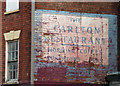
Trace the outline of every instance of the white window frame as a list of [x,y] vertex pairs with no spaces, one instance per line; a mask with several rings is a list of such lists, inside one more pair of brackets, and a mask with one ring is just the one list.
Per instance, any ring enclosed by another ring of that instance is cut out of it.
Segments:
[[[19,11],[19,0],[6,0],[6,12],[14,12]],[[14,5],[15,4],[17,5]]]
[[18,82],[19,76],[19,40],[12,40],[13,41],[11,42],[18,41],[18,66],[17,79],[10,79],[9,81],[9,76],[8,63],[8,42],[9,42],[11,41],[6,41],[6,46],[5,50],[6,48],[5,57],[5,82],[7,83],[14,82],[12,83],[17,82]]

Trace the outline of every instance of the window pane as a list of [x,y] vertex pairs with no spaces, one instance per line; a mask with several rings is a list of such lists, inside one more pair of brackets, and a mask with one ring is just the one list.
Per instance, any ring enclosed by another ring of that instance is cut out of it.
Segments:
[[9,68],[8,66],[9,75],[9,79],[16,79],[18,74],[17,73],[16,69],[17,71],[18,69],[18,62],[12,62],[8,63]]
[[10,62],[8,65],[9,77],[9,79],[12,79],[12,64]]
[[17,79],[18,77],[18,73],[17,75],[18,71],[18,59],[17,61],[18,57],[18,41],[14,41],[12,42],[8,42],[8,49],[9,47],[8,56],[8,62],[9,60],[8,65],[8,73],[9,75],[8,74],[9,79]]
[[9,71],[9,79],[12,79],[12,71]]
[[17,62],[14,62],[14,66],[13,69],[16,70],[17,68]]
[[16,48],[16,43],[14,41],[13,43],[13,48],[14,52]]
[[13,41],[15,42],[8,42],[8,49],[9,47],[8,56],[8,60],[11,61],[9,60],[16,61],[14,60],[18,59],[18,41]]
[[13,79],[15,79],[16,73],[17,72],[13,71]]
[[15,50],[18,50],[18,42],[16,42],[16,46]]
[[12,69],[12,64],[10,63],[8,63],[9,67],[8,65],[9,69],[10,72]]
[[12,46],[12,50],[10,51],[14,51],[15,49],[15,43],[13,41],[11,45]]
[[18,69],[16,69],[16,80],[18,77]]
[[14,80],[16,75],[17,75],[15,71],[16,71],[17,67],[17,65],[15,63],[13,66],[13,78]]
[[17,61],[18,57],[18,51],[16,51],[15,54],[15,58]]
[[11,52],[8,52],[8,61],[12,60],[11,59]]
[[19,0],[6,0],[6,12],[13,11],[19,9]]
[[14,60],[14,52],[12,52],[12,60]]
[[11,51],[11,43],[9,41],[8,46],[8,51]]

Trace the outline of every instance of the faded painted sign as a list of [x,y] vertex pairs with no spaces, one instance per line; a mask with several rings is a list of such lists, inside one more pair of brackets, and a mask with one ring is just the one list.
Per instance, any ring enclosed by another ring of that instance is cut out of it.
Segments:
[[[117,43],[117,35],[116,20],[116,16],[110,15],[89,14],[72,13],[61,11],[60,12],[43,10],[37,10],[35,13],[35,33],[34,38],[35,48],[35,73],[34,71],[35,82],[71,82],[92,83],[104,83],[105,81],[105,77],[108,72],[112,72],[117,70],[116,61],[117,49],[116,51],[117,46],[116,41]],[[115,53],[113,53],[111,48],[114,48]],[[113,22],[109,20],[114,19]],[[111,64],[110,62],[116,62]],[[116,38],[111,38],[115,36]],[[114,42],[110,42],[113,41],[114,39]]]

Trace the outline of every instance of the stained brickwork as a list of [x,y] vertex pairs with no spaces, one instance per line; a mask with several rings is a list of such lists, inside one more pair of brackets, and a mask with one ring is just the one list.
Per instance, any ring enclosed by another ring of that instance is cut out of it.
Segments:
[[[75,2],[67,3],[50,3],[52,2],[40,3],[36,2],[35,7],[36,5],[36,14],[38,9],[42,9],[47,11],[48,10],[54,10],[59,13],[59,11],[67,11],[72,13],[73,12],[88,13],[103,14],[118,15],[118,3],[73,3]],[[60,79],[60,77],[63,78],[63,82],[68,81],[68,83],[71,77],[63,76],[58,77],[60,76],[56,76],[60,74],[64,71],[65,73],[67,69],[68,69],[70,68],[65,68],[68,66],[63,67],[64,63],[63,62],[63,66],[62,63],[58,63],[58,66],[56,62],[52,64],[53,63],[49,63],[48,61],[40,60],[42,57],[46,59],[49,58],[49,60],[51,62],[50,58],[46,56],[45,58],[44,55],[44,49],[39,49],[41,48],[37,49],[35,47],[35,51],[38,52],[42,52],[42,54],[36,56],[37,58],[41,58],[34,64],[38,66],[38,65],[42,66],[35,70],[36,71],[39,70],[36,74],[36,72],[35,73],[35,77],[39,77],[34,81],[40,80],[41,82],[44,81],[48,81],[49,83],[49,80],[54,82],[54,81],[58,82],[62,81]],[[109,39],[109,46],[108,46],[110,50],[109,51],[109,52],[113,52],[112,50],[113,50],[112,44],[115,44],[116,47],[116,41],[115,41],[117,37],[116,38],[117,35],[116,31],[109,31],[109,33],[110,37],[113,39]],[[106,82],[101,78],[100,77],[103,76],[104,76],[106,71],[101,71],[102,75],[101,73],[100,75],[99,78],[101,82]],[[118,65],[114,65],[114,67],[112,66],[110,67],[110,71],[115,71],[117,66]],[[110,64],[114,63],[113,61],[117,60],[115,59],[113,59],[114,57],[116,58],[117,55],[114,52],[114,54],[116,55],[113,57],[112,58],[113,60],[109,60]],[[61,71],[55,68],[55,69],[53,68],[55,67],[52,67],[56,65],[58,67],[62,68],[62,67],[64,68],[63,71]],[[35,36],[40,35],[39,33],[39,26],[37,29],[37,27],[35,28],[36,34]],[[75,80],[76,78],[77,77],[72,77],[73,79],[72,83],[73,82],[80,82],[79,79]],[[39,71],[40,70],[47,71],[44,73],[46,73],[49,75],[46,76],[45,77],[41,71]],[[49,31],[52,35],[52,33],[49,29],[48,31],[48,34],[44,34],[41,36],[46,35],[47,35],[48,38],[50,36]],[[45,20],[44,18],[41,20],[44,21],[44,25],[42,21],[42,24],[40,28],[44,28]],[[47,45],[46,41],[45,43],[42,43],[41,47],[42,45],[45,49]],[[54,76],[52,78],[52,76],[48,74],[49,72],[52,73],[49,71],[53,71]],[[76,64],[72,63],[74,64],[68,65],[73,67],[71,68],[75,68]],[[46,24],[46,28],[45,26],[46,30],[48,25],[49,27],[49,24]],[[56,71],[60,71],[56,73],[54,73],[55,70],[56,70]],[[78,71],[76,70],[72,70],[71,72]],[[47,47],[50,47],[54,44],[52,44]],[[109,56],[111,56],[112,53],[109,53]],[[113,19],[113,21],[117,21],[116,19]],[[87,82],[84,80],[82,81],[81,82]],[[113,51],[115,52],[117,51],[117,47],[116,49],[115,47],[116,51]],[[50,23],[48,21],[47,19],[47,23]],[[40,21],[39,23],[38,21],[38,27],[39,25]],[[47,70],[47,66],[48,68],[50,70]],[[66,81],[66,78],[70,78],[68,79]],[[112,22],[112,21],[109,21],[109,23]],[[44,32],[44,29],[41,30]],[[104,51],[103,53],[106,52],[108,51]],[[75,72],[75,74],[79,74],[77,73]],[[100,71],[99,69],[99,72],[96,73],[99,73]],[[38,73],[40,75],[37,75],[37,74]],[[40,39],[39,36],[38,39]],[[35,42],[37,40],[36,38]],[[51,55],[50,52],[49,55]],[[67,65],[69,64],[67,63],[66,63]],[[95,75],[98,76],[98,75],[99,74]],[[89,77],[88,77],[89,79],[91,78]],[[52,23],[51,26],[52,28]],[[113,36],[110,35],[115,35]],[[114,38],[112,37],[116,37],[115,38]],[[43,46],[46,45],[45,47]],[[85,77],[80,77],[83,78]],[[108,58],[110,59],[111,59],[111,58]],[[117,63],[116,61],[115,63]],[[54,69],[54,70],[51,70],[53,69]],[[69,72],[68,74],[70,74]],[[42,15],[42,12],[41,13]],[[55,18],[55,15],[54,16]],[[119,22],[118,23],[119,25]],[[37,42],[36,43],[37,45]],[[49,50],[48,51],[49,53]],[[119,54],[118,55],[119,57]],[[119,71],[119,68],[118,69]],[[64,73],[63,74],[64,76]]]

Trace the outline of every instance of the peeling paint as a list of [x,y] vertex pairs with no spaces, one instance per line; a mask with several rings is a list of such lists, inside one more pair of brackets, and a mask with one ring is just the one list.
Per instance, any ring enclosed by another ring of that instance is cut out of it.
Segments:
[[63,11],[55,12],[57,11],[41,10],[36,10],[35,15],[35,26],[35,37],[34,35],[35,42],[34,40],[35,48],[35,63],[34,61],[35,67],[35,73],[34,71],[35,82],[69,82],[90,83],[105,83],[105,79],[106,73],[111,72],[117,71],[117,56],[117,27],[117,23],[116,16],[114,15],[91,14],[85,13],[71,13]]

